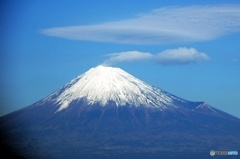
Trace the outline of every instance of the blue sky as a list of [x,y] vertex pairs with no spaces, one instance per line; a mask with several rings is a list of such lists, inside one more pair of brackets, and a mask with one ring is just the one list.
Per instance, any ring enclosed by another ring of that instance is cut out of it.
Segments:
[[121,68],[138,78],[144,81],[185,99],[193,101],[204,101],[217,108],[240,118],[240,1],[234,0],[223,1],[219,0],[211,1],[152,1],[142,0],[120,1],[115,0],[103,1],[92,0],[86,1],[81,0],[63,1],[10,0],[1,4],[1,28],[2,32],[1,39],[1,97],[2,105],[0,115],[2,115],[29,105],[43,98],[62,86],[71,79],[100,64],[110,65]]

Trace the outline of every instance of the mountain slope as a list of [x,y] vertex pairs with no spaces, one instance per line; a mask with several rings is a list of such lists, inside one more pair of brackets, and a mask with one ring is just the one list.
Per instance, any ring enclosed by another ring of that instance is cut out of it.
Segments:
[[211,106],[204,102],[191,102],[178,97],[147,84],[118,68],[98,66],[77,77],[58,90],[38,102],[0,118],[1,141],[4,145],[8,145],[15,152],[27,158],[105,158],[159,158],[159,156],[163,158],[194,158],[209,158],[209,152],[211,149],[216,150],[238,150],[240,141],[240,120]]
[[176,107],[173,102],[188,102],[183,100],[161,90],[151,86],[127,73],[119,68],[107,67],[101,65],[91,69],[82,75],[79,76],[68,83],[62,88],[52,94],[43,101],[52,101],[61,107],[59,107],[59,111],[68,107],[73,101],[78,100],[84,99],[88,105],[99,104],[103,106],[107,105],[109,101],[110,102],[114,102],[117,106],[122,106],[129,105],[137,107],[140,106],[151,107],[161,109],[172,108]]

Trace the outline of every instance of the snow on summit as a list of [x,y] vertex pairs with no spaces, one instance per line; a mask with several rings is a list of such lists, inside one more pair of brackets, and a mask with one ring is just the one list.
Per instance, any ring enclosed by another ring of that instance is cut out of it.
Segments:
[[136,78],[119,68],[111,67],[107,67],[101,65],[91,69],[83,74],[72,80],[63,87],[45,99],[46,100],[53,100],[60,106],[58,110],[66,109],[72,102],[83,98],[86,99],[89,105],[96,104],[101,104],[99,105],[104,106],[111,101],[115,102],[116,106],[122,106],[129,105],[138,107],[139,106],[153,107],[155,108],[164,109],[167,107],[175,107],[172,102],[176,97],[162,91]]

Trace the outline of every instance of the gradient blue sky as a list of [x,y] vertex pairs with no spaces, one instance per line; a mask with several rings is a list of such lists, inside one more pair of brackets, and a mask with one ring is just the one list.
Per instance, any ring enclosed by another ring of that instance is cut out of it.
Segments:
[[217,108],[240,118],[240,13],[240,1],[233,0],[191,1],[158,1],[136,0],[125,1],[113,0],[104,1],[92,0],[53,1],[39,0],[11,0],[1,3],[1,53],[0,57],[1,67],[1,103],[0,116],[29,105],[43,98],[62,86],[71,79],[104,62],[123,69],[138,78],[144,81],[185,99],[192,101],[204,101]]

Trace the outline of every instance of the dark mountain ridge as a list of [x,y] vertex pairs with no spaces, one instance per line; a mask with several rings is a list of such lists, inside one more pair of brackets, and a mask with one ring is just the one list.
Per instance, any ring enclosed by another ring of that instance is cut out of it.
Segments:
[[[15,153],[26,158],[105,158],[167,158],[213,158],[209,154],[210,150],[228,151],[233,150],[239,150],[240,137],[240,119],[230,115],[211,106],[204,102],[192,102],[185,100],[166,92],[151,86],[122,71],[118,69],[101,66],[91,70],[71,81],[63,87],[52,94],[30,106],[24,108],[4,116],[0,118],[1,142]],[[108,88],[102,96],[97,94],[102,90],[95,90],[97,86],[100,89]],[[104,87],[98,86],[99,79],[102,79],[102,73],[106,77],[100,84],[104,83]],[[113,78],[120,79],[123,77],[121,81],[112,82]],[[213,156],[216,158],[230,157],[228,156]],[[86,83],[82,84],[82,79],[86,79]],[[91,95],[91,88],[96,91]],[[102,100],[93,101],[96,97]],[[75,97],[76,94],[83,97],[79,98]],[[88,85],[88,81],[94,82]],[[113,87],[118,87],[114,91]],[[108,77],[112,80],[107,81]],[[89,79],[89,73],[92,77]],[[231,156],[233,158],[239,156]]]

